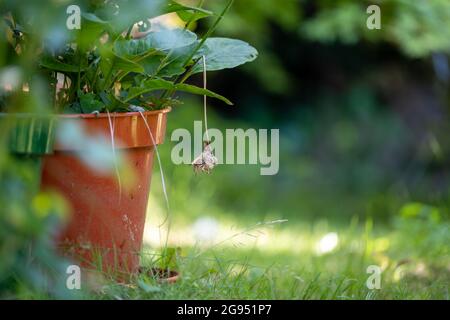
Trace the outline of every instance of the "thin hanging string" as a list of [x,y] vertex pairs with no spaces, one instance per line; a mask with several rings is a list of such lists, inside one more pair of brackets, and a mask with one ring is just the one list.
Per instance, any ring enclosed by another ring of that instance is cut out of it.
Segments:
[[160,172],[162,186],[164,197],[166,208],[166,216],[163,222],[158,226],[160,234],[160,239],[162,239],[161,232],[160,228],[167,222],[168,223],[166,236],[165,239],[165,243],[164,247],[167,247],[170,230],[171,226],[170,215],[170,208],[166,185],[165,180],[162,164],[156,141],[154,138],[149,125],[143,113],[140,110],[139,112],[144,122],[155,149],[156,154],[159,168]]
[[110,134],[111,138],[111,142],[113,157],[113,162],[117,180],[119,187],[119,204],[121,204],[122,192],[122,184],[119,170],[117,162],[117,158],[115,144],[114,131],[115,133],[115,120],[114,123],[108,109],[107,112],[109,124]]
[[[207,113],[207,97],[208,96],[204,95],[204,122],[206,138],[208,143],[210,142],[209,134],[208,132]],[[203,87],[206,91],[207,87],[207,83],[206,66],[206,59],[205,55],[202,56],[203,64]]]

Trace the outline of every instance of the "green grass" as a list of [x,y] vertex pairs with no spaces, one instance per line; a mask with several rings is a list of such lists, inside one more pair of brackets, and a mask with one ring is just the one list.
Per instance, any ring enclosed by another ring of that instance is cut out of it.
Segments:
[[[354,221],[345,228],[335,229],[323,222],[310,225],[291,225],[287,223],[259,229],[254,227],[250,233],[234,230],[230,239],[217,245],[193,246],[184,246],[177,249],[176,268],[181,274],[181,280],[174,284],[162,284],[156,279],[143,275],[137,276],[131,283],[123,284],[104,279],[83,284],[91,289],[83,291],[83,298],[92,299],[343,299],[449,299],[450,267],[449,242],[449,227],[448,223],[430,224],[425,221],[399,219],[391,226],[373,226],[370,220],[362,225]],[[365,284],[369,276],[366,272],[368,265],[378,265],[383,269],[380,290],[369,290]],[[326,253],[318,253],[318,241],[331,230],[338,235],[338,242],[335,248]],[[159,265],[161,251],[147,247],[144,251],[144,265],[150,267]],[[182,233],[180,239],[188,237],[182,226],[174,227],[171,234]]]

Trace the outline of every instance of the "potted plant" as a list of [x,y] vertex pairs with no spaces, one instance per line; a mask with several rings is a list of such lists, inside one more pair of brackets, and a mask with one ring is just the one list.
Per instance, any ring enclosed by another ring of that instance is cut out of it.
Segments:
[[[114,271],[132,273],[139,271],[139,253],[141,248],[155,149],[157,145],[163,143],[167,116],[173,106],[179,103],[175,93],[183,92],[215,98],[231,104],[228,99],[209,90],[186,83],[190,76],[197,73],[232,68],[256,59],[257,53],[255,49],[243,41],[225,38],[212,38],[211,35],[233,2],[229,1],[221,13],[216,14],[198,7],[191,7],[172,1],[93,1],[85,1],[81,11],[81,28],[68,32],[67,38],[56,46],[46,46],[45,42],[36,54],[36,62],[47,78],[54,97],[53,111],[56,115],[51,118],[60,129],[55,129],[56,136],[51,153],[44,155],[42,169],[42,188],[56,190],[64,196],[71,208],[71,217],[66,228],[58,237],[59,243],[84,261],[84,265],[93,264],[96,257],[101,257],[101,267]],[[111,152],[110,156],[114,161],[114,169],[102,173],[102,158],[92,165],[84,155],[90,151],[107,147]],[[155,18],[168,13],[176,13],[185,23],[185,28],[169,29],[151,24]],[[32,36],[32,25],[25,22],[19,24],[12,14],[7,23],[23,44]],[[201,37],[189,30],[192,23],[203,18],[216,19],[211,28]],[[119,158],[124,160],[128,171],[121,173],[117,162]],[[81,134],[76,128],[82,128]]]

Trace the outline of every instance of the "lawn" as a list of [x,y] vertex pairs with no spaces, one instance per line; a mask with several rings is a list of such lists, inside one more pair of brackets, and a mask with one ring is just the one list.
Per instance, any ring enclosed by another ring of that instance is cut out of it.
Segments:
[[[94,277],[89,290],[83,292],[83,298],[110,299],[340,299],[449,299],[450,264],[449,255],[449,225],[414,219],[399,218],[389,226],[376,226],[371,220],[361,223],[355,219],[346,227],[334,228],[324,221],[311,225],[307,224],[277,223],[240,229],[228,223],[219,226],[221,239],[210,244],[196,245],[185,240],[192,238],[188,226],[179,226],[172,228],[170,238],[178,240],[169,241],[169,246],[177,246],[173,265],[182,275],[176,284],[164,284],[152,277],[141,275],[129,283],[123,284],[103,278]],[[161,262],[161,249],[156,250],[158,238],[148,236],[150,244],[144,250],[144,265],[150,267],[159,266]],[[380,289],[369,289],[365,283],[371,275],[367,269],[370,265],[378,266],[382,269]],[[212,219],[204,224],[212,223]]]

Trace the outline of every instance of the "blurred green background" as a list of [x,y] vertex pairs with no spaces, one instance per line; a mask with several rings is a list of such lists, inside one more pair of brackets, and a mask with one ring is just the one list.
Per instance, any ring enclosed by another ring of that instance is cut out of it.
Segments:
[[[413,4],[408,1],[374,1],[382,7],[382,30],[368,30],[365,23],[368,16],[365,11],[370,1],[249,1],[237,1],[216,34],[242,38],[257,47],[260,53],[258,60],[239,69],[208,74],[209,87],[229,97],[237,105],[229,108],[219,102],[209,101],[209,127],[226,128],[280,128],[280,170],[277,176],[260,176],[257,166],[223,165],[215,169],[212,176],[193,176],[189,166],[175,166],[170,163],[170,150],[177,142],[170,142],[170,132],[180,127],[192,130],[194,120],[202,120],[201,101],[187,100],[170,114],[167,144],[161,146],[173,206],[184,213],[180,219],[190,219],[215,207],[239,219],[283,218],[310,221],[326,218],[334,223],[347,222],[354,216],[370,217],[387,224],[403,205],[414,201],[441,208],[442,218],[448,218],[449,183],[449,75],[448,55],[450,48],[449,24],[450,6],[447,1]],[[219,1],[209,5],[217,10]]]
[[[407,1],[296,1],[247,0],[237,2],[217,31],[217,35],[239,37],[255,46],[260,54],[256,61],[241,68],[208,75],[209,88],[230,98],[237,106],[230,107],[209,100],[209,128],[280,128],[280,172],[274,176],[259,176],[259,166],[219,165],[211,175],[193,175],[191,166],[176,166],[170,163],[170,153],[176,142],[170,142],[170,132],[179,127],[193,131],[193,120],[203,120],[202,101],[188,99],[170,114],[167,141],[161,148],[172,213],[171,246],[202,246],[202,240],[222,244],[211,249],[211,256],[248,261],[257,266],[277,266],[275,274],[289,282],[299,274],[309,274],[298,293],[286,293],[285,285],[281,285],[280,296],[308,298],[306,291],[319,273],[327,274],[312,298],[334,297],[326,291],[340,287],[334,276],[364,277],[368,264],[381,265],[396,288],[377,294],[381,298],[448,298],[450,257],[449,200],[450,141],[449,136],[449,102],[450,4],[446,1],[415,2]],[[149,213],[148,237],[151,247],[162,243],[157,230],[165,215],[161,189],[159,177],[154,175]],[[368,30],[366,8],[371,4],[381,5],[382,30]],[[289,221],[264,230],[261,238],[238,233],[256,224],[281,219]],[[339,239],[322,255],[318,248],[335,235]],[[362,289],[356,293],[351,290],[340,297],[371,297]],[[220,2],[206,2],[208,7],[218,10]],[[402,290],[398,282],[401,277],[407,289]],[[405,264],[409,270],[399,277]],[[206,29],[208,25],[200,24],[197,28]],[[199,76],[195,81],[199,85],[203,82]]]
[[[388,273],[387,291],[381,291],[379,298],[448,298],[450,271],[449,245],[450,241],[450,138],[449,134],[450,80],[450,2],[446,0],[420,1],[394,0],[377,1],[343,0],[237,0],[215,35],[240,38],[252,44],[261,53],[256,61],[239,69],[208,74],[208,88],[235,101],[233,108],[209,99],[209,128],[280,128],[280,172],[274,176],[260,176],[259,166],[239,165],[220,165],[209,175],[195,175],[190,165],[173,165],[169,157],[175,142],[170,141],[170,134],[177,128],[193,129],[193,121],[203,118],[201,98],[183,97],[183,105],[177,106],[169,115],[166,143],[159,147],[171,207],[169,245],[182,248],[179,267],[185,276],[182,284],[169,288],[144,290],[139,294],[120,291],[121,297],[220,298],[375,298],[364,286],[367,265],[380,264]],[[1,220],[0,231],[0,296],[34,297],[42,286],[49,287],[51,271],[40,267],[42,273],[31,275],[20,267],[31,243],[45,251],[51,246],[45,238],[54,221],[49,215],[38,215],[32,225],[12,219],[9,215],[33,216],[33,191],[27,191],[28,179],[37,179],[27,164],[18,164],[5,150],[3,140],[0,154],[1,190],[0,194]],[[160,225],[166,218],[160,176],[155,162],[146,234],[149,251],[157,251],[163,240],[168,224]],[[207,280],[214,273],[222,284],[226,282],[230,273],[212,265],[218,261],[250,265],[240,277],[240,284],[215,291]],[[368,30],[366,9],[371,3],[381,6],[381,30]],[[195,250],[206,250],[213,262],[208,260],[192,266]],[[205,8],[219,11],[225,1],[207,1]],[[259,295],[253,284],[260,276],[266,279]],[[42,257],[51,270],[60,270],[55,261]],[[194,27],[199,31],[207,30],[209,21],[205,20]],[[65,297],[63,293],[44,290],[45,295]],[[297,280],[301,278],[297,287],[286,289],[286,284]],[[358,286],[344,285],[348,279],[357,279]],[[407,272],[400,277],[398,269],[406,267]],[[275,266],[269,275],[262,269]],[[192,81],[201,86],[200,75]],[[269,221],[289,220],[280,224]],[[28,263],[41,263],[37,258]]]

